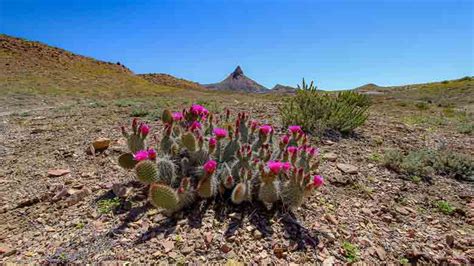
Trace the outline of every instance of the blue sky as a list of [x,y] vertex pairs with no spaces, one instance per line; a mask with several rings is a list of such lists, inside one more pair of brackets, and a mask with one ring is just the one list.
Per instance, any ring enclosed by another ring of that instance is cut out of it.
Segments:
[[157,72],[170,74],[202,83],[210,83],[222,80],[239,64],[247,75],[269,88],[277,83],[291,85],[299,83],[302,77],[316,82],[320,88],[327,89],[351,88],[368,83],[383,85],[392,85],[450,79],[474,74],[473,27],[474,1],[410,1],[406,0],[378,1],[262,1],[186,1],[182,0],[168,1],[10,1],[0,0],[0,32],[11,35],[39,41],[102,60],[123,63],[137,73]]

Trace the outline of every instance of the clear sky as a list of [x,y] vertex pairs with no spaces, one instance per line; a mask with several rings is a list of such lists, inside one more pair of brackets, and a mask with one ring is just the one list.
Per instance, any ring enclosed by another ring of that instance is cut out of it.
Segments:
[[120,61],[137,73],[167,73],[202,83],[210,83],[222,80],[238,65],[242,67],[246,75],[270,88],[276,84],[295,85],[304,77],[316,81],[321,89],[336,89],[351,88],[368,83],[383,85],[393,85],[451,79],[472,75],[474,71],[473,24],[474,1],[458,1],[454,0],[422,1],[395,0],[389,1],[300,1],[296,0],[276,1],[203,1],[199,0],[149,1],[44,1],[0,0],[0,32],[11,35],[39,41],[84,55],[112,62]]

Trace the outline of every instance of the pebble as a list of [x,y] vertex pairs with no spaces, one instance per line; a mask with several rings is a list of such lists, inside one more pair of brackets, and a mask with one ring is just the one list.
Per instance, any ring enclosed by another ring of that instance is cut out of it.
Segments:
[[354,174],[358,173],[358,167],[357,167],[353,165],[341,163],[339,163],[335,166],[344,173],[349,174]]

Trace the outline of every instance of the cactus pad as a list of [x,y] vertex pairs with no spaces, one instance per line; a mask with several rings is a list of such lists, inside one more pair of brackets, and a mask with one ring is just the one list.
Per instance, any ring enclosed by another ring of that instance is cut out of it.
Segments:
[[135,166],[135,170],[137,175],[137,177],[141,182],[145,184],[149,184],[157,181],[158,179],[158,173],[157,168],[154,162],[147,160],[143,161],[141,161]]
[[137,163],[138,162],[134,160],[133,154],[129,153],[126,153],[119,156],[118,161],[119,165],[125,169],[133,169]]
[[179,200],[178,196],[175,190],[168,186],[160,184],[155,184],[150,185],[149,199],[152,205],[158,208],[162,208],[170,212],[174,211],[178,208]]

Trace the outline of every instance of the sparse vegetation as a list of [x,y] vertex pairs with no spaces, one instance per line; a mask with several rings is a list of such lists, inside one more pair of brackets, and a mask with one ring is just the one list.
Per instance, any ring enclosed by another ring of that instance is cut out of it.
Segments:
[[435,204],[439,211],[447,215],[449,215],[453,213],[455,209],[448,201],[442,200],[440,200],[435,203]]
[[135,108],[137,109],[133,109],[131,113],[131,117],[144,117],[148,115],[149,115],[149,111],[143,108]]
[[356,245],[346,241],[344,241],[342,247],[344,251],[344,254],[348,262],[351,263],[355,262],[359,260],[360,253],[359,249]]
[[383,164],[388,168],[411,177],[414,181],[419,179],[422,177],[426,177],[436,173],[437,174],[461,180],[474,181],[474,162],[472,158],[466,155],[446,150],[439,150],[437,151],[424,149],[426,150],[417,150],[411,151],[405,154],[400,150],[387,150],[383,159]]
[[115,198],[109,199],[104,199],[97,202],[97,206],[100,213],[102,214],[106,214],[110,213],[116,208],[120,205],[120,199],[116,197]]
[[368,116],[368,109],[371,104],[370,98],[366,95],[351,91],[338,92],[335,96],[317,90],[313,82],[308,84],[303,80],[302,85],[297,88],[296,96],[288,98],[284,104],[280,108],[280,115],[284,125],[300,124],[306,131],[320,133],[330,129],[346,134],[351,132],[365,122]]

